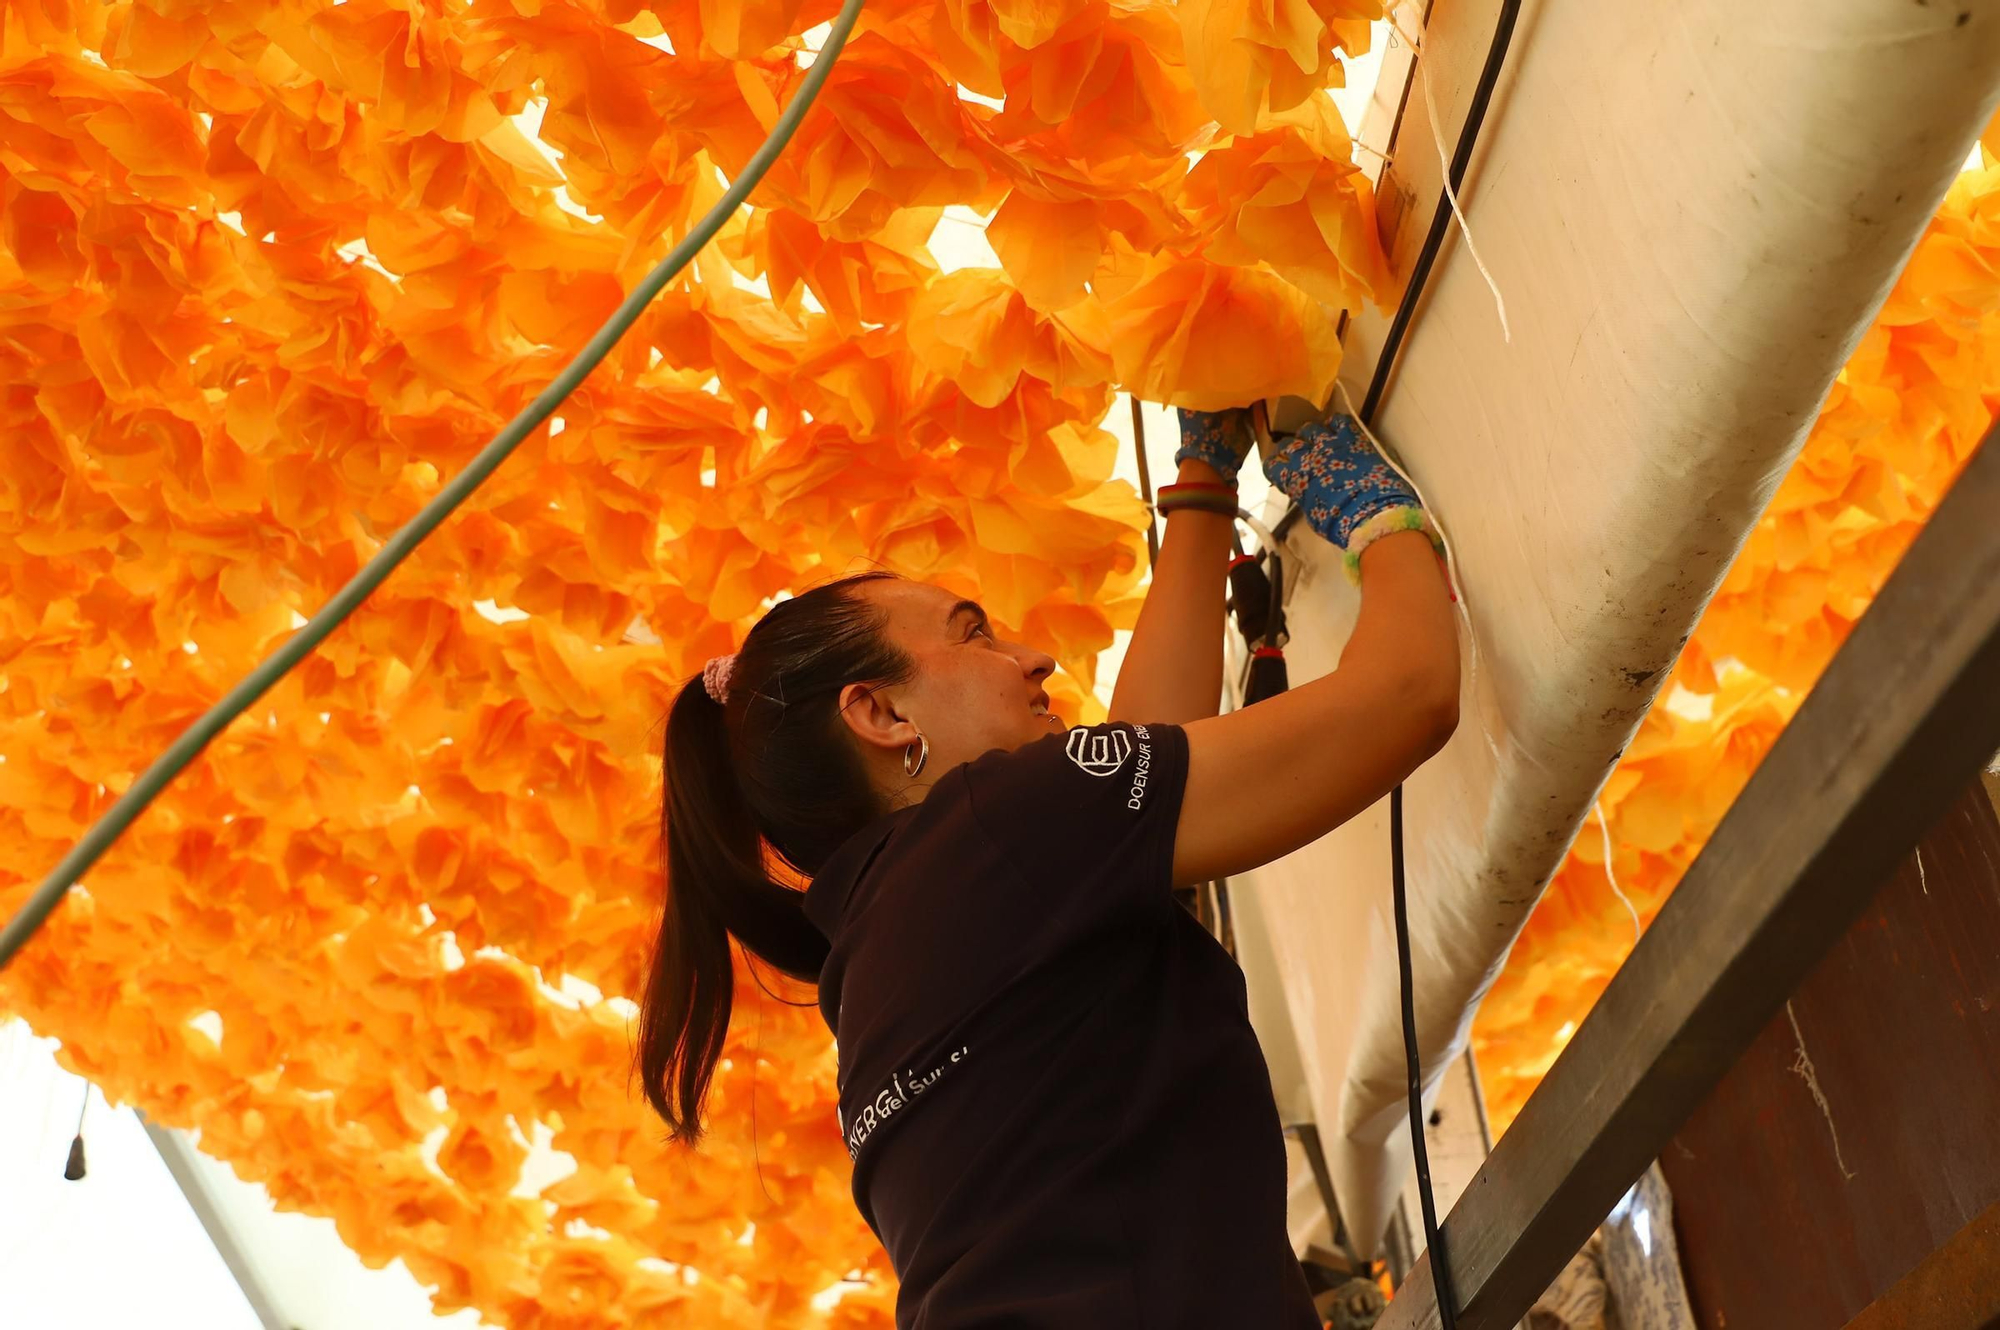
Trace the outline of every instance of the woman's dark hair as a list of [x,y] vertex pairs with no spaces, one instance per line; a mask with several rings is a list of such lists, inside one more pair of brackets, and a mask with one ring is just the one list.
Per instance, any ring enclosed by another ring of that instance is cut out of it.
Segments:
[[803,875],[812,876],[838,846],[885,810],[839,715],[839,694],[847,683],[890,684],[908,681],[915,665],[885,634],[886,614],[861,593],[862,586],[894,575],[872,571],[825,584],[774,605],[746,636],[728,682],[726,703],[715,702],[699,675],[684,684],[670,710],[663,766],[665,793],[662,820],[665,903],[640,1014],[637,1061],[645,1096],[679,1140],[692,1144],[701,1134],[700,1110],[724,1044],[734,996],[731,936],[752,956],[796,980],[815,981],[828,954],[828,942],[804,913],[802,893],[772,878],[766,847]]

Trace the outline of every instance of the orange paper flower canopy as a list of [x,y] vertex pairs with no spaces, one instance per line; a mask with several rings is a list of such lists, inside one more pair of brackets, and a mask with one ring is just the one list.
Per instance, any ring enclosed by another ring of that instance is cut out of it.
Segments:
[[[247,712],[132,828],[0,979],[0,1003],[64,1043],[63,1061],[265,1185],[279,1204],[329,1216],[368,1263],[401,1257],[446,1311],[467,1306],[511,1327],[808,1325],[837,1290],[832,1325],[887,1325],[894,1291],[875,1242],[852,1210],[832,1106],[833,1049],[816,1010],[780,1004],[745,977],[703,1152],[673,1151],[629,1087],[630,1012],[658,905],[659,722],[672,689],[783,592],[868,562],[961,588],[1067,667],[1058,700],[1086,713],[1095,655],[1136,610],[1144,516],[1099,425],[1117,389],[1200,408],[1326,388],[1338,364],[1337,314],[1384,281],[1369,191],[1326,96],[1375,5],[882,0],[869,9],[801,130],[752,201],[572,400],[319,651]],[[151,759],[348,579],[560,366],[751,156],[798,85],[828,0],[415,0],[0,0],[0,910],[11,910]],[[946,206],[986,212],[1001,268],[941,272],[926,243]],[[534,1145],[575,1164],[554,1183],[521,1177]]]
[[[1841,372],[1800,455],[1684,650],[1669,684],[1602,792],[1599,806],[1539,904],[1474,1022],[1473,1041],[1493,1121],[1504,1130],[1634,945],[1633,918],[1614,893],[1613,878],[1646,922],[1655,915],[1985,434],[2000,398],[2000,167],[1991,151],[1959,177],[1877,318]],[[1607,819],[1613,849],[1608,875],[1599,815]]]

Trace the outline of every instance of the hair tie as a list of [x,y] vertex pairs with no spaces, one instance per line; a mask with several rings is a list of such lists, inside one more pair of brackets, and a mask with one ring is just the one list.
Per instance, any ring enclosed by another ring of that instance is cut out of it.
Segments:
[[737,658],[735,654],[712,657],[704,667],[702,674],[704,686],[709,696],[718,704],[726,704],[729,684]]

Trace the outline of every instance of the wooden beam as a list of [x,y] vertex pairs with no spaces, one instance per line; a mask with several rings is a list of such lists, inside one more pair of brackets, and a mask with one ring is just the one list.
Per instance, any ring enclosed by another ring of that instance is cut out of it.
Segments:
[[[2000,743],[2000,450],[1989,435],[1642,939],[1448,1218],[1443,1232],[1457,1286],[1461,1330],[1511,1328],[1878,889],[1895,866]],[[1421,1260],[1382,1321],[1383,1330],[1441,1326],[1429,1263]]]
[[2000,1197],[2000,1139],[1993,1107],[2000,1101],[2000,933],[2000,823],[1976,781],[1942,815],[1658,1155],[1669,1187],[1687,1291],[1706,1325],[1772,1330],[1829,1330],[1846,1324]]
[[[1443,195],[1443,184],[1449,156],[1457,145],[1495,30],[1502,0],[1457,0],[1441,6],[1434,0],[1396,0],[1389,8],[1393,24],[1425,43],[1430,96],[1416,86],[1416,59],[1408,46],[1396,35],[1386,38],[1377,83],[1361,123],[1355,160],[1376,186],[1378,231],[1392,276],[1392,292],[1385,305],[1362,301],[1351,311],[1345,337],[1342,373],[1355,404],[1362,402],[1389,327]],[[1474,213],[1484,150],[1472,158],[1460,197],[1461,206]],[[1455,234],[1446,237],[1438,262],[1466,262],[1451,255],[1463,238]],[[1441,123],[1434,132],[1429,111],[1434,105]],[[1504,100],[1507,85],[1504,79],[1494,96]],[[1442,157],[1435,146],[1440,135],[1446,146]]]
[[1845,1330],[1989,1330],[2000,1325],[2000,1202],[1990,1206],[1850,1322]]

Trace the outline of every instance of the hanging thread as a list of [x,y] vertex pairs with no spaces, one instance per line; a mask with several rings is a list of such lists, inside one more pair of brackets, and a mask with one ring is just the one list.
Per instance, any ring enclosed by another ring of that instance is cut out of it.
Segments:
[[1470,226],[1452,183],[1448,153],[1443,136],[1439,116],[1426,70],[1425,52],[1421,43],[1413,39],[1398,25],[1394,25],[1395,34],[1412,50],[1414,76],[1420,85],[1433,142],[1439,157],[1444,192],[1473,262],[1487,285],[1494,299],[1504,341],[1511,344],[1511,332],[1503,295],[1496,280],[1478,253]]
[[1620,886],[1616,877],[1613,862],[1614,851],[1605,811],[1600,800],[1593,803],[1602,836],[1604,857],[1604,873],[1612,891],[1631,915],[1634,931],[1635,946],[1643,935],[1643,928],[1639,914],[1633,903]]
[[1354,405],[1343,382],[1336,380],[1335,389],[1348,414],[1386,465],[1407,484],[1427,513],[1444,552],[1451,591],[1458,615],[1464,624],[1469,647],[1468,680],[1467,684],[1480,732],[1497,766],[1502,761],[1499,746],[1486,722],[1478,690],[1479,668],[1479,648],[1466,594],[1449,534],[1435,508],[1431,506],[1414,480],[1388,451]]

